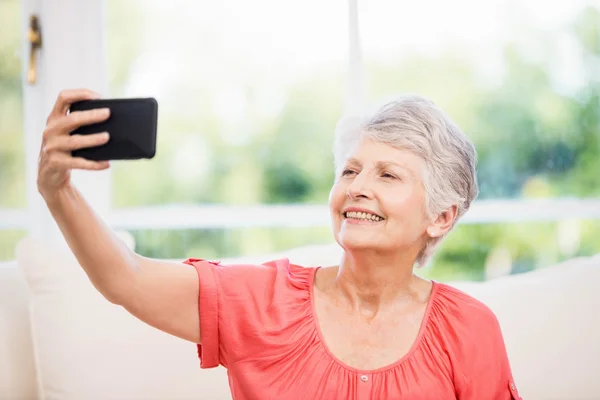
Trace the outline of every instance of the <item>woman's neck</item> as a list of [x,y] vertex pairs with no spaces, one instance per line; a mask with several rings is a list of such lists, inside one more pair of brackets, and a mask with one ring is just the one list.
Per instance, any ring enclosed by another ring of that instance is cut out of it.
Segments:
[[378,254],[366,254],[344,253],[336,275],[328,288],[347,302],[353,311],[357,311],[362,315],[368,318],[374,318],[380,311],[396,307],[403,304],[411,303],[416,296],[420,297],[424,282],[428,287],[429,283],[413,274],[413,268],[414,260],[404,258],[400,256],[389,256]]

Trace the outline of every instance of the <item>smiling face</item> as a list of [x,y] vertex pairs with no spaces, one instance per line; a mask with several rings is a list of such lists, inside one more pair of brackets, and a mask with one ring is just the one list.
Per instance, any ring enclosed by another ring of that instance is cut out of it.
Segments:
[[425,243],[429,221],[426,217],[425,206],[425,192],[422,176],[425,165],[424,160],[407,150],[403,150],[363,137],[358,145],[348,153],[344,163],[336,173],[336,180],[330,192],[329,203],[335,240],[347,251],[366,250],[374,250],[378,252],[404,252],[409,251],[415,258]]

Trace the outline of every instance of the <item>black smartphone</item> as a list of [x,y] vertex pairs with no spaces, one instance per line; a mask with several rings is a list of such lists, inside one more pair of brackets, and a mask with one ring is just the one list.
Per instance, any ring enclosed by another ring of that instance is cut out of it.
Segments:
[[109,132],[110,138],[108,142],[100,146],[86,148],[73,151],[71,155],[96,161],[111,160],[126,160],[149,159],[154,158],[156,151],[157,123],[158,113],[158,102],[153,98],[124,98],[120,99],[110,99],[88,100],[73,103],[70,108],[70,112],[89,110],[99,108],[110,108],[110,117],[103,122],[81,126],[70,134],[88,134]]

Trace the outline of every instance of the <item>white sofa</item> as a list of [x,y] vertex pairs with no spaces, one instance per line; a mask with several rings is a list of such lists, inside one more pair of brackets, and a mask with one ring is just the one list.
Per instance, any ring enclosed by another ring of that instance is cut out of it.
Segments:
[[[24,239],[17,247],[17,261],[0,264],[0,400],[48,399],[79,400],[229,399],[225,369],[200,370],[195,346],[149,327],[129,315],[122,309],[104,300],[94,289],[69,252],[59,246],[46,244],[34,239]],[[600,256],[573,260],[529,273],[501,278],[482,283],[462,282],[454,285],[482,300],[492,308],[500,320],[520,395],[527,400],[555,400],[600,399],[600,292],[597,287],[600,280]],[[306,265],[333,265],[339,257],[339,249],[333,245],[294,249],[285,253],[292,261]],[[252,259],[223,261],[256,261],[277,257],[281,255],[266,255]]]

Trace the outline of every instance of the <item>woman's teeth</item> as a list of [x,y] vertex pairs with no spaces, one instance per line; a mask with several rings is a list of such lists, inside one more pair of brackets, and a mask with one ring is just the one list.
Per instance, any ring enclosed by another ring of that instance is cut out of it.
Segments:
[[348,212],[345,214],[346,218],[361,220],[375,221],[376,222],[383,220],[384,219],[376,215],[364,212],[357,212],[351,211],[353,212]]

